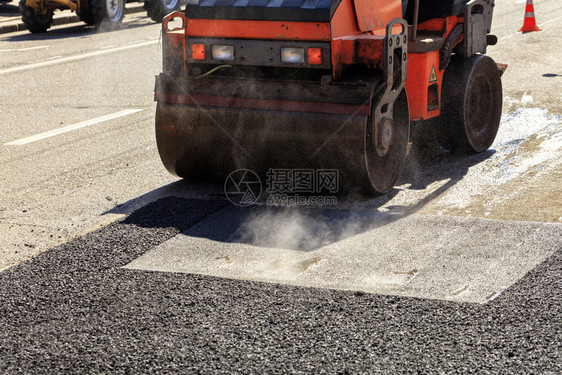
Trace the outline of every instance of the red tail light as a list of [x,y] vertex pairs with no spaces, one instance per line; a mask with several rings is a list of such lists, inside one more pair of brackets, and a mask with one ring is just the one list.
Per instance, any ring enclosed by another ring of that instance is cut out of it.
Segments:
[[206,55],[205,44],[194,43],[191,47],[192,54],[192,58],[195,60],[204,60],[206,59]]
[[308,56],[308,64],[313,65],[321,65],[322,63],[322,48],[308,48],[307,52]]

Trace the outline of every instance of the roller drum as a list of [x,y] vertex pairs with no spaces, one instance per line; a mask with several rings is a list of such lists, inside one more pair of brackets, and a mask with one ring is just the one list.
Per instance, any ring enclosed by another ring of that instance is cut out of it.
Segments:
[[164,165],[173,174],[191,180],[213,180],[222,181],[233,171],[243,168],[250,169],[264,177],[269,169],[338,169],[340,190],[386,193],[393,187],[400,174],[405,159],[409,132],[409,120],[406,94],[402,93],[396,103],[390,151],[382,158],[369,144],[367,133],[373,131],[372,117],[361,114],[351,115],[213,107],[206,107],[158,102],[156,114],[156,135],[159,152]]

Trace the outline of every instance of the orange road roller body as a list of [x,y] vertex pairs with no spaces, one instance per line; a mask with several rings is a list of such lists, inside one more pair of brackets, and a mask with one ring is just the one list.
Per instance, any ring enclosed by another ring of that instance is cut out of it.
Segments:
[[411,125],[433,127],[442,146],[454,150],[481,152],[491,145],[498,129],[502,100],[501,78],[502,69],[485,54],[487,45],[495,43],[495,37],[490,34],[493,0],[408,1],[368,0],[190,0],[184,12],[175,12],[165,17],[163,23],[163,71],[156,79],[156,136],[161,159],[170,172],[187,179],[223,179],[234,170],[245,168],[261,173],[278,168],[308,168],[338,170],[341,188],[383,194],[392,189],[400,175],[408,149]]

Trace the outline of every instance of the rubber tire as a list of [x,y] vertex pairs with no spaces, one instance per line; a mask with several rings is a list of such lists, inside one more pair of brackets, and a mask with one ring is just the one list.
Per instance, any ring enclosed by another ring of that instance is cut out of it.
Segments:
[[30,7],[26,6],[26,0],[20,0],[19,5],[19,9],[22,16],[22,20],[30,32],[35,33],[41,33],[46,32],[47,29],[51,27],[53,15],[53,10],[47,10],[47,13],[44,15],[40,15],[36,14],[34,10]]
[[488,55],[475,55],[468,59],[455,54],[446,70],[443,81],[441,115],[438,121],[440,142],[443,147],[453,152],[468,153],[476,153],[486,151],[492,144],[497,134],[501,118],[503,97],[502,90],[501,76],[496,64]]
[[[90,0],[90,7],[96,27],[103,30],[112,30],[116,29],[120,27],[125,13],[125,0]],[[119,8],[116,13],[112,16],[110,9],[107,8],[113,1]]]
[[92,26],[96,25],[96,18],[94,14],[91,9],[86,10],[88,11],[82,12],[76,12],[79,17],[81,21],[85,22],[88,26]]
[[148,0],[144,2],[144,8],[147,12],[148,17],[149,17],[154,21],[160,23],[162,22],[163,17],[172,12],[177,11],[180,7],[180,0]]

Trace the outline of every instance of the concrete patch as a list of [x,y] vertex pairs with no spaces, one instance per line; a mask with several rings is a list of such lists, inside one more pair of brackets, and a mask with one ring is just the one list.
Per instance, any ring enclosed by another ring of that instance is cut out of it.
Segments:
[[261,281],[311,287],[361,291],[371,293],[479,303],[485,303],[493,299],[562,246],[562,224],[500,221],[478,218],[420,215],[401,217],[381,213],[326,210],[278,209],[255,207],[248,209],[230,207],[220,211],[133,261],[124,268],[169,272],[193,273],[226,278]]

